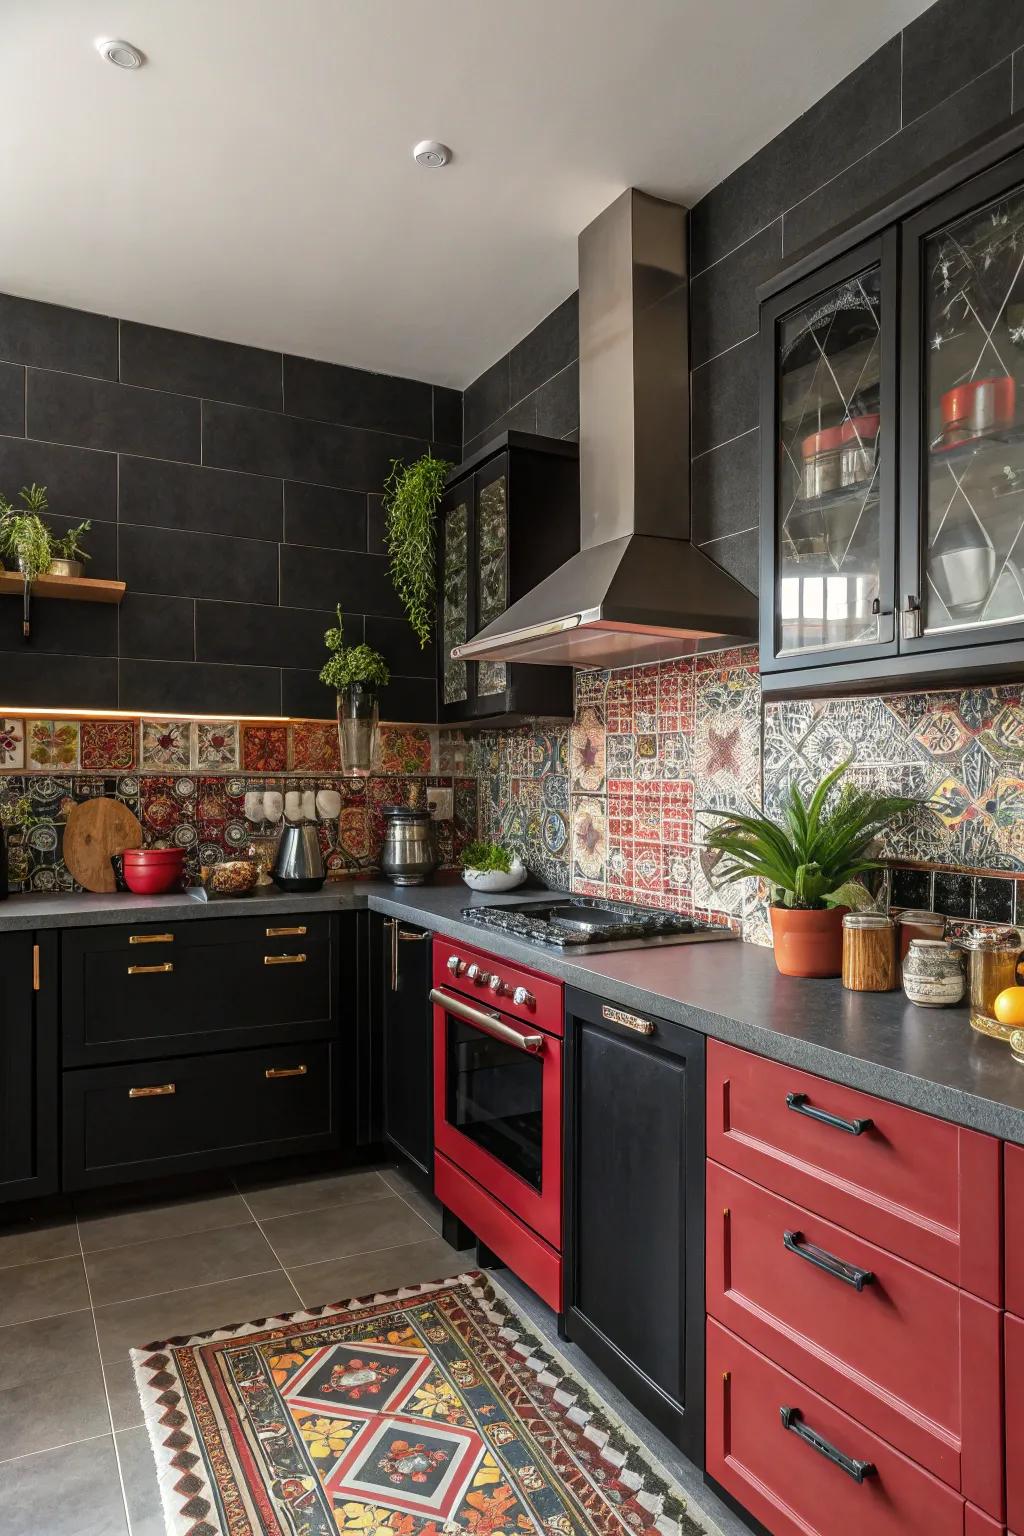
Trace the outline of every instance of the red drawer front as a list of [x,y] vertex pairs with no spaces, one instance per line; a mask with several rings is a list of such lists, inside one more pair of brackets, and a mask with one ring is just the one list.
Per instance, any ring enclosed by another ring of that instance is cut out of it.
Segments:
[[1024,1319],[1007,1314],[1005,1320],[1005,1432],[1007,1452],[1007,1522],[1011,1530],[1024,1532]]
[[1003,1523],[969,1504],[964,1507],[964,1536],[1007,1536],[1007,1530]]
[[489,1248],[556,1313],[562,1311],[562,1263],[560,1255],[528,1229],[513,1215],[440,1154],[435,1154],[435,1193],[438,1200],[468,1226],[476,1238]]
[[1005,1254],[1005,1303],[1007,1310],[1024,1317],[1024,1202],[1024,1148],[1007,1142],[1004,1146],[1004,1200],[1006,1217],[1004,1228]]
[[[707,1471],[775,1536],[947,1536],[963,1536],[963,1499],[955,1492],[709,1318],[707,1329]],[[783,1425],[782,1408],[795,1411],[794,1424],[823,1438],[847,1458],[871,1463],[875,1470],[860,1483]]]
[[[708,1041],[707,1155],[770,1189],[997,1305],[1002,1299],[1000,1224],[1000,1143],[993,1138],[884,1101],[716,1041]],[[870,1127],[855,1135],[807,1115],[807,1109],[837,1117],[848,1124],[870,1119]],[[787,1096],[796,1095],[798,1108],[791,1108]]]
[[[562,1036],[564,1032],[563,986],[560,982],[516,964],[483,952],[463,943],[435,936],[433,944],[433,985],[456,991],[470,1001],[494,1007],[524,1023],[533,1023],[551,1033]],[[467,967],[475,963],[488,978],[497,974],[504,986],[500,995],[493,994],[486,982],[473,983],[464,972],[457,977],[448,969],[449,960],[453,957]],[[525,989],[533,1001],[521,1004],[514,1003],[513,992],[520,987]]]
[[[707,1310],[721,1323],[987,1511],[1002,1516],[1004,1497],[1001,1422],[1001,1315],[996,1308],[711,1162],[707,1166]],[[784,1234],[805,1254],[809,1246],[871,1275],[860,1290],[785,1247]]]

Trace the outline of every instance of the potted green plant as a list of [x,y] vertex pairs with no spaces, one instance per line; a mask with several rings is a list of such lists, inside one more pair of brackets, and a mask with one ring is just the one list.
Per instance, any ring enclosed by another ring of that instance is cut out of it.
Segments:
[[84,563],[92,557],[81,545],[81,537],[91,530],[91,520],[86,519],[71,528],[62,536],[56,538],[50,537],[53,555],[49,569],[49,575],[71,577],[81,577],[84,573]]
[[324,641],[330,654],[320,673],[320,681],[335,691],[342,771],[368,773],[377,761],[379,730],[379,689],[390,681],[390,670],[383,656],[368,645],[346,646],[344,642],[342,611],[339,604],[336,610],[338,623],[325,632]]
[[41,515],[48,507],[46,488],[34,484],[29,488],[23,487],[18,496],[26,510],[18,509],[0,494],[0,554],[12,560],[28,582],[48,572],[53,556],[53,550],[50,532]]
[[463,879],[470,889],[487,892],[501,892],[514,889],[526,879],[527,871],[520,857],[501,844],[486,840],[475,840],[466,845],[461,856]]
[[435,514],[451,464],[428,452],[407,466],[394,459],[384,486],[385,542],[391,561],[392,580],[422,649],[429,644],[433,634],[436,579],[435,540]]
[[725,857],[717,877],[723,884],[752,876],[766,882],[771,889],[770,915],[777,967],[785,975],[806,977],[835,976],[842,970],[842,917],[851,906],[858,875],[880,866],[869,854],[870,844],[882,830],[921,802],[906,797],[879,795],[847,784],[830,800],[830,793],[849,768],[848,760],[824,777],[807,803],[795,784],[791,784],[784,817],[776,821],[762,814],[744,815],[733,811],[705,813],[723,818],[708,836],[708,846]]

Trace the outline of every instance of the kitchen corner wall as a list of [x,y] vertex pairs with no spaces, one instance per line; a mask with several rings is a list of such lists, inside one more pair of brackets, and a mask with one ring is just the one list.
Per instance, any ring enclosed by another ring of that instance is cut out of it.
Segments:
[[386,572],[379,493],[393,457],[414,457],[430,446],[455,462],[461,454],[462,399],[454,390],[0,295],[0,489],[10,498],[32,481],[47,486],[56,530],[91,517],[89,575],[123,579],[129,588],[121,608],[44,600],[34,604],[32,643],[22,642],[15,599],[0,603],[0,706],[248,715],[329,716],[334,704],[317,680],[324,631],[341,601],[349,641],[365,640],[385,653],[394,675],[381,706],[389,720],[435,720],[434,652],[419,650]]

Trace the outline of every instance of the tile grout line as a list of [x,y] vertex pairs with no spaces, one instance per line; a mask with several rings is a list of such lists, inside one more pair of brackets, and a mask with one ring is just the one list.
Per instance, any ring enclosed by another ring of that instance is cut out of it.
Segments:
[[260,1222],[256,1217],[248,1203],[245,1195],[238,1186],[236,1180],[231,1178],[237,1193],[242,1200],[252,1219],[296,1296],[301,1307],[305,1308],[305,1304],[286,1267],[283,1263]]
[[411,1241],[386,1245],[382,1247],[322,1259],[312,1260],[290,1266],[296,1271],[312,1268],[328,1263],[343,1263],[397,1250],[406,1247],[414,1247],[432,1240],[440,1239],[440,1235],[424,1223],[429,1236],[422,1238],[415,1238]]
[[78,1239],[80,1259],[83,1271],[89,1303],[89,1310],[92,1321],[98,1361],[115,1457],[115,1461],[127,1528],[130,1536],[132,1524],[129,1512],[125,1484],[118,1450],[112,1409],[107,1382],[107,1376],[103,1358],[95,1309],[77,1214],[75,1214],[75,1228]]
[[52,1446],[43,1447],[37,1450],[24,1452],[17,1456],[0,1459],[0,1467],[9,1466],[16,1462],[23,1461],[52,1452],[60,1451],[71,1448],[81,1444],[91,1443],[98,1440],[114,1438],[112,1434],[104,1432],[96,1435],[89,1436]]

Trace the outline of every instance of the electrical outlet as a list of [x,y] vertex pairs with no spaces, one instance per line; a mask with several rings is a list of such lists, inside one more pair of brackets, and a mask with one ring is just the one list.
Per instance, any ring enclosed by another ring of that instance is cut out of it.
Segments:
[[453,788],[432,787],[427,789],[427,803],[431,818],[436,821],[452,820],[453,814]]

